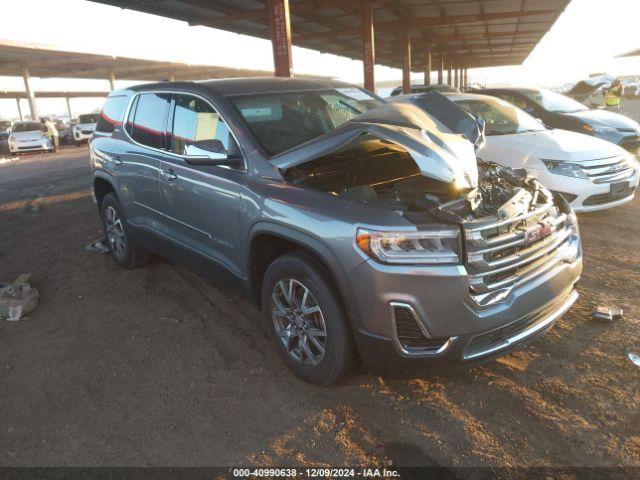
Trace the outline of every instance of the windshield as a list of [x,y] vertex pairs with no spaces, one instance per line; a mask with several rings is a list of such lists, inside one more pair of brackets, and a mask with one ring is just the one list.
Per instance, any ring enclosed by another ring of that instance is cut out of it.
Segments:
[[588,110],[584,105],[568,97],[552,91],[544,89],[540,89],[539,91],[528,91],[524,90],[519,92],[538,104],[545,110],[550,112],[569,113]]
[[356,87],[346,87],[320,91],[281,92],[251,96],[239,96],[231,97],[232,102],[247,124],[248,128],[263,148],[272,156],[325,134],[365,111],[380,106],[382,102],[368,93]]
[[97,114],[86,114],[84,115],[79,115],[78,119],[78,123],[81,124],[97,123],[97,122],[99,115]]
[[482,118],[485,122],[485,135],[501,135],[521,133],[525,132],[545,130],[545,127],[533,117],[520,109],[504,101],[493,98],[478,100],[463,100],[455,102],[477,118]]
[[34,122],[29,122],[25,123],[15,123],[11,131],[16,132],[21,132],[42,131],[43,127],[40,123]]

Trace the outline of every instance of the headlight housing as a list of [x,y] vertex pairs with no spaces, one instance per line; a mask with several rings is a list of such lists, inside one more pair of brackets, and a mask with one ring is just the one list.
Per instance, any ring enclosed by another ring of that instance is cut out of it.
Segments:
[[579,165],[572,163],[553,160],[542,160],[546,167],[549,172],[554,174],[566,176],[574,178],[588,179],[588,177],[584,171]]
[[449,228],[445,227],[435,227],[413,232],[372,231],[360,228],[357,232],[356,243],[359,249],[372,258],[384,263],[393,264],[418,264],[451,265],[460,264],[460,229],[456,227]]
[[583,124],[582,127],[583,130],[589,133],[598,133],[602,134],[607,133],[612,133],[617,131],[617,129],[613,127],[596,125],[597,126],[593,126],[588,124]]

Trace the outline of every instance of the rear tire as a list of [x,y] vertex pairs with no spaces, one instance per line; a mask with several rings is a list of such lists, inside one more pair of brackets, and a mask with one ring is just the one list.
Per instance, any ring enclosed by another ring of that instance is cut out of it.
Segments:
[[261,291],[261,303],[264,317],[269,333],[283,362],[297,375],[308,382],[321,385],[333,384],[345,377],[357,363],[357,357],[350,327],[339,296],[335,289],[330,275],[324,266],[311,255],[303,251],[299,251],[284,255],[276,259],[268,268],[263,279]]
[[103,229],[112,255],[116,262],[121,266],[128,269],[138,268],[148,263],[151,257],[149,252],[135,243],[130,234],[122,207],[114,193],[109,193],[103,198],[100,211],[103,225]]

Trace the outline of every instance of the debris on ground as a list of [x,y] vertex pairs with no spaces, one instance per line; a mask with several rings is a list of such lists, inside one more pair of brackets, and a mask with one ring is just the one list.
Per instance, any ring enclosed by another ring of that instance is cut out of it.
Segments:
[[5,319],[11,321],[17,321],[34,310],[38,304],[39,292],[28,283],[31,273],[21,275],[12,283],[4,283],[0,282],[0,319]]
[[108,254],[110,251],[106,238],[104,236],[91,242],[85,246],[85,250],[97,253]]
[[614,320],[618,320],[622,319],[623,315],[623,310],[618,308],[613,308],[607,307],[597,306],[592,314],[592,318],[601,322],[608,323],[612,322]]
[[635,365],[635,366],[640,367],[640,356],[636,354],[629,352],[628,355],[629,360]]

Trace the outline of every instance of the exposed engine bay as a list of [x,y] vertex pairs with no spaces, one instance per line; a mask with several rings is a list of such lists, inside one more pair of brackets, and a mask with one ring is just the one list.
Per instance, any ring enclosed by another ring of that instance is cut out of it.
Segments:
[[310,163],[301,165],[288,171],[288,180],[293,183],[325,191],[337,196],[392,210],[418,225],[433,223],[463,224],[491,217],[495,220],[505,220],[532,210],[538,205],[552,202],[551,194],[539,184],[537,180],[526,176],[526,170],[515,170],[492,163],[478,162],[479,183],[476,188],[458,189],[454,183],[446,183],[421,175],[410,154],[401,146],[379,139],[359,142]]

